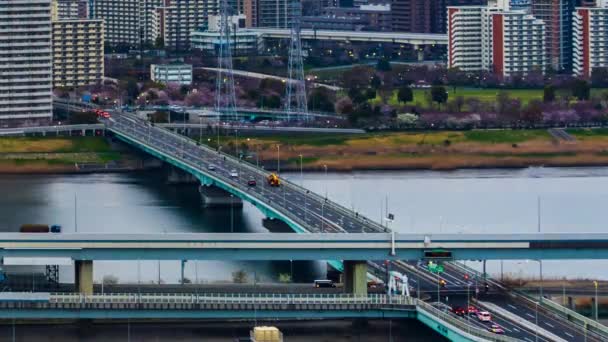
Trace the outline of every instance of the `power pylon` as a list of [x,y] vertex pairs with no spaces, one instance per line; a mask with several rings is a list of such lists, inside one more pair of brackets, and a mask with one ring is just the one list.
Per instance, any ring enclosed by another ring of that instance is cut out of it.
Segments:
[[218,121],[221,116],[228,119],[237,120],[236,101],[231,48],[230,35],[231,28],[230,15],[232,12],[227,0],[220,0],[220,33],[219,48],[217,56],[217,71],[215,101],[215,109],[218,114]]
[[291,2],[292,17],[288,64],[288,79],[286,83],[286,111],[288,116],[288,120],[292,119],[292,116],[300,116],[304,119],[308,119],[306,87],[303,68],[303,57],[301,41],[301,2]]

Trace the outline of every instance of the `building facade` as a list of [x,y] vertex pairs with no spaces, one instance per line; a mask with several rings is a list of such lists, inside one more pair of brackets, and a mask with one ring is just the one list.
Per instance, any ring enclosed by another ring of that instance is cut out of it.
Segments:
[[210,14],[207,0],[166,0],[163,6],[155,8],[153,16],[153,27],[152,32],[155,39],[161,38],[166,48],[181,50],[187,49],[190,45],[190,33],[202,26],[208,25],[207,19]]
[[94,0],[93,11],[94,18],[99,19],[103,19],[105,23],[105,41],[111,45],[118,45],[139,46],[140,42],[141,14],[141,6],[140,2],[145,0]]
[[294,11],[293,7],[292,0],[243,0],[243,12],[247,18],[247,27],[287,28],[291,25]]
[[65,19],[75,19],[79,18],[84,19],[89,17],[89,5],[88,0],[53,0],[52,5],[52,19],[53,21]]
[[175,63],[172,64],[152,64],[150,67],[150,76],[151,80],[157,82],[166,84],[169,83],[177,83],[183,85],[192,85],[192,65],[187,64]]
[[49,124],[52,118],[52,70],[51,37],[51,0],[2,0],[0,4],[0,25],[3,29],[0,33],[0,85],[0,126],[4,127],[9,126],[27,124]]
[[487,4],[487,0],[435,0],[431,1],[425,0],[392,0],[391,7],[393,25],[393,31],[400,32],[435,33],[447,33],[447,6],[483,6]]
[[[246,19],[244,15],[228,17],[231,23],[230,38],[231,51],[233,56],[244,56],[257,55],[263,53],[264,45],[262,34],[246,28]],[[191,33],[191,48],[200,51],[206,55],[216,56],[222,43],[220,36],[220,16],[209,16],[209,24],[207,30],[196,30]]]
[[549,66],[556,71],[567,71],[572,69],[572,20],[575,4],[575,0],[532,0],[532,13],[536,18],[544,21],[546,34],[545,43],[547,51]]
[[573,35],[573,71],[575,75],[586,77],[590,77],[594,68],[603,67],[608,68],[608,0],[598,0],[593,7],[582,7],[576,8],[573,23],[574,28]]
[[53,22],[53,85],[56,87],[78,87],[97,83],[102,81],[104,76],[104,24],[102,19],[73,19],[71,20],[61,20]]
[[544,71],[546,66],[546,59],[544,23],[523,10],[510,10],[508,0],[499,0],[487,6],[477,7],[448,7],[448,63],[449,67],[457,67],[466,71],[489,71],[502,77],[507,77],[517,74],[526,74],[533,71]]

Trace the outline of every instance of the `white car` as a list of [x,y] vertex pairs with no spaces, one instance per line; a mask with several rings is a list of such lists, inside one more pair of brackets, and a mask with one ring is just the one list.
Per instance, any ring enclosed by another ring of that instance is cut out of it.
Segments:
[[479,321],[486,322],[490,322],[491,320],[491,315],[489,312],[485,311],[481,311],[477,313],[477,317]]
[[238,173],[237,171],[233,169],[233,170],[230,171],[230,177],[234,178],[238,178]]

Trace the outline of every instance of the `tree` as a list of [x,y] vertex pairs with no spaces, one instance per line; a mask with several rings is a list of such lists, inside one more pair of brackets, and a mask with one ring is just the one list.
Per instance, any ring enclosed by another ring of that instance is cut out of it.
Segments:
[[264,108],[269,108],[273,109],[280,108],[281,106],[281,98],[277,95],[271,95],[269,96],[260,96],[258,104],[259,107]]
[[405,103],[413,101],[413,93],[412,89],[408,86],[402,86],[398,91],[397,97],[399,102]]
[[521,114],[521,119],[525,122],[532,124],[540,123],[543,118],[543,111],[542,102],[539,100],[531,100]]
[[157,49],[164,49],[165,45],[164,40],[162,36],[158,36],[155,40],[154,47]]
[[125,86],[128,97],[132,99],[137,97],[139,94],[139,88],[136,80],[132,78],[129,78],[126,83],[126,86]]
[[361,89],[367,87],[369,84],[370,77],[372,76],[373,69],[367,66],[356,66],[351,69],[343,73],[341,80],[343,87],[348,88],[354,88]]
[[608,67],[597,67],[592,69],[591,78],[591,84],[595,87],[608,87]]
[[469,79],[467,73],[461,70],[457,67],[453,68],[451,68],[447,70],[446,77],[448,85],[452,85],[454,93],[456,93],[456,87],[459,86],[463,86],[468,85],[469,81]]
[[431,87],[431,95],[432,101],[437,102],[439,106],[441,108],[441,104],[447,102],[448,98],[448,93],[445,87],[440,85],[436,85]]
[[245,283],[249,280],[248,279],[247,273],[243,270],[239,270],[232,273],[232,278],[234,283]]
[[552,85],[548,85],[544,87],[543,98],[543,102],[548,103],[550,103],[554,101],[555,99],[555,94],[556,90],[554,86]]
[[334,103],[330,97],[329,91],[325,88],[315,88],[311,93],[308,99],[308,107],[314,111],[331,112],[335,112]]
[[584,80],[580,79],[578,79],[573,82],[572,83],[572,95],[578,99],[579,101],[588,100],[589,100],[590,94],[590,87],[588,82]]
[[167,112],[161,111],[156,111],[150,115],[150,121],[154,123],[168,123],[169,119],[169,116]]
[[351,99],[353,103],[358,104],[365,102],[367,99],[365,95],[357,88],[352,87],[354,88],[349,88],[348,93],[349,98]]
[[371,89],[367,89],[365,93],[365,96],[368,100],[372,100],[376,98],[377,94],[375,89],[373,89],[369,88]]
[[381,58],[383,59],[378,60],[376,68],[379,71],[389,71],[391,70],[391,66],[389,61],[385,58]]
[[461,112],[463,107],[465,103],[465,98],[462,96],[457,96],[454,100],[454,105],[455,105],[458,112]]
[[382,82],[378,75],[373,75],[371,79],[370,80],[370,86],[375,90],[379,89],[382,84]]

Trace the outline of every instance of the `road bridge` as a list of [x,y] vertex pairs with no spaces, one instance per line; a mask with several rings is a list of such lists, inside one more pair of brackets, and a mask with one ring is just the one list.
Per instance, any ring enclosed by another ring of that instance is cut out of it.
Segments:
[[516,342],[516,338],[496,335],[487,331],[482,327],[472,327],[452,314],[444,312],[429,304],[411,297],[380,295],[355,296],[349,295],[298,295],[226,294],[193,293],[159,294],[132,293],[122,294],[100,294],[84,295],[77,293],[5,293],[0,294],[0,318],[11,319],[250,319],[304,319],[369,318],[417,319],[442,335],[453,341],[493,341]]

